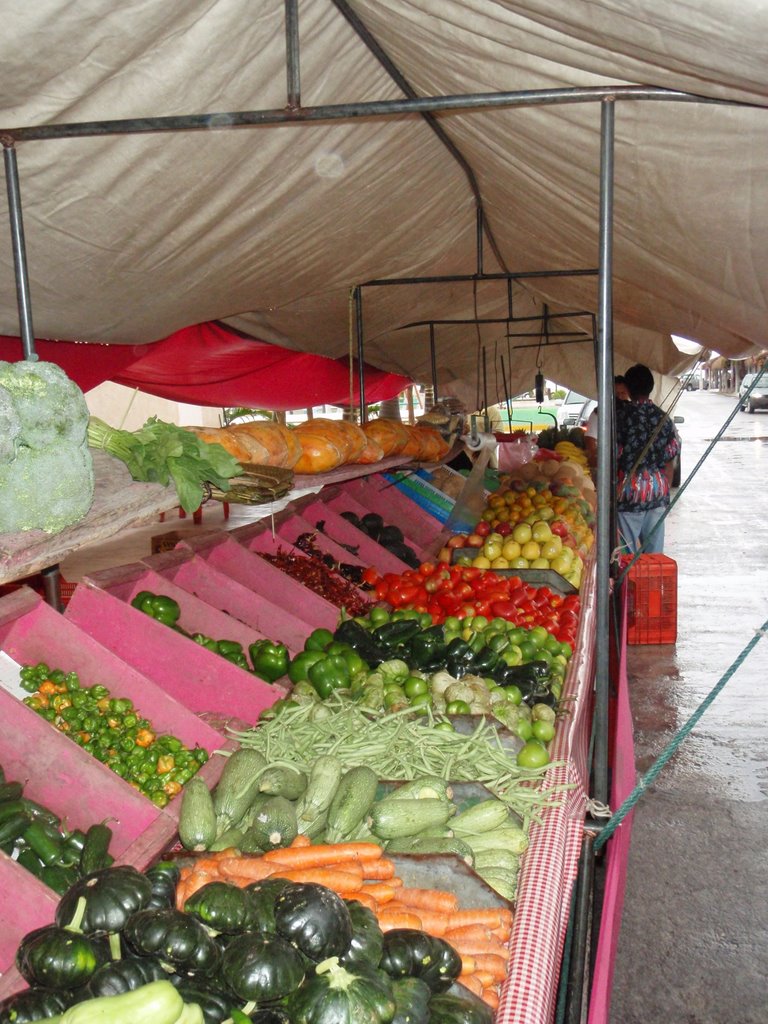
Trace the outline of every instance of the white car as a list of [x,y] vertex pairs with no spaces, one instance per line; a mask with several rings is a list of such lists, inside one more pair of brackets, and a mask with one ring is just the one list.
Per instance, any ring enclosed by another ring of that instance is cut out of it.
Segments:
[[567,428],[586,425],[587,420],[597,405],[596,401],[574,391],[568,391],[556,414],[558,426]]

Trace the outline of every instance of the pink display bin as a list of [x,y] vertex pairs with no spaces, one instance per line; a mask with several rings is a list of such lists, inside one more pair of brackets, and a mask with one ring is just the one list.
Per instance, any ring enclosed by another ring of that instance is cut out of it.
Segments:
[[285,643],[293,656],[303,649],[304,642],[311,629],[303,622],[290,613],[267,600],[208,563],[188,548],[178,547],[173,551],[155,555],[142,560],[148,567],[208,604],[217,608],[272,639]]
[[125,661],[147,675],[171,697],[195,714],[213,713],[226,718],[237,718],[250,724],[255,723],[260,713],[288,692],[279,684],[268,684],[136,609],[112,593],[82,582],[76,588],[67,606],[64,617],[74,623],[84,632],[109,648]]
[[[33,664],[43,661],[62,670],[78,672],[82,685],[105,684],[113,697],[129,697],[158,733],[172,733],[190,748],[199,745],[213,755],[198,773],[211,786],[218,780],[226,760],[211,752],[236,745],[181,704],[155,683],[82,630],[72,621],[56,612],[31,590],[24,588],[0,600],[0,648],[19,664]],[[30,774],[30,796],[61,815],[61,799],[69,798],[78,827],[113,815],[126,825],[127,833],[116,829],[111,851],[117,857],[156,820],[158,810],[153,803],[12,695],[2,690],[3,727],[0,738],[0,762],[12,777],[34,750],[34,765],[41,764],[41,773]],[[180,794],[163,811],[171,820],[170,836],[180,811]],[[99,796],[102,790],[110,797],[106,806]]]
[[390,482],[378,474],[338,485],[341,492],[350,496],[356,500],[368,510],[378,512],[386,522],[391,522],[399,526],[403,533],[421,547],[431,549],[442,525]]
[[[303,517],[313,523],[324,521],[325,527],[334,538],[341,542],[358,548],[358,558],[367,566],[372,566],[383,574],[389,572],[400,574],[409,568],[407,564],[380,544],[369,537],[337,512],[325,499],[322,491],[317,499],[301,508]],[[343,511],[356,511],[350,508]]]
[[15,952],[23,936],[35,929],[52,923],[59,899],[58,895],[0,851],[0,890],[3,894],[0,904],[0,999],[4,999],[13,994],[26,988],[27,984],[14,967]]
[[[129,604],[141,590],[168,596],[177,602],[181,611],[179,625],[189,634],[198,632],[217,640],[228,639],[241,643],[245,650],[252,643],[266,636],[262,633],[220,610],[217,603],[212,605],[191,593],[149,567],[143,561],[100,571],[83,577],[84,581],[109,592]],[[152,618],[140,612],[144,620]]]
[[[328,498],[326,503],[328,507],[338,514],[349,511],[354,513],[360,518],[373,510],[359,502],[352,495],[334,488],[338,493]],[[415,552],[421,561],[427,561],[431,559],[430,553],[431,547],[434,547],[434,537],[432,540],[430,549],[423,548],[413,537],[403,530],[406,542]]]
[[321,627],[334,629],[340,613],[335,606],[265,560],[247,546],[248,536],[254,535],[253,527],[249,525],[232,531],[185,537],[176,550],[183,549],[191,550],[215,568],[272,603],[306,625],[305,636],[315,629]]
[[316,518],[311,520],[303,515],[304,509],[299,514],[289,508],[285,512],[291,512],[289,516],[276,524],[277,537],[285,540],[294,545],[299,536],[306,533],[315,533],[314,543],[321,552],[328,554],[337,561],[354,565],[363,566],[367,564],[364,560],[354,555],[333,540],[316,530]]

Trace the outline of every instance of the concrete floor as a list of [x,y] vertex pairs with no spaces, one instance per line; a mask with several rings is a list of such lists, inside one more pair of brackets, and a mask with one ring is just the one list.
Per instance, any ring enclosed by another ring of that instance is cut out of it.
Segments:
[[[760,643],[638,805],[635,814],[626,903],[618,953],[611,1024],[766,1024],[768,1020],[768,861],[765,854],[768,843],[768,637]],[[739,413],[666,522],[666,552],[679,563],[677,645],[629,648],[629,668],[639,772],[646,770],[768,617],[768,517],[764,510],[768,478],[768,412],[753,414]],[[185,534],[241,525],[253,516],[246,508],[233,506],[229,522],[224,521],[220,504],[205,509],[202,525],[168,515],[164,524],[155,523],[129,530],[113,541],[75,553],[61,566],[65,579],[76,581],[84,571],[133,561],[150,552],[151,537],[171,529]],[[676,411],[683,416],[683,476],[687,476],[734,406],[734,398],[712,392],[684,393]]]
[[[768,637],[760,641],[637,806],[633,828],[629,875],[612,1002],[611,1024],[764,1024],[768,1019],[768,730]],[[638,772],[645,772],[768,617],[768,518],[764,504],[768,477],[768,411],[738,414],[667,520],[665,552],[678,562],[678,640],[676,646],[630,647],[628,661]],[[684,481],[734,406],[735,398],[710,392],[685,393],[680,402]]]

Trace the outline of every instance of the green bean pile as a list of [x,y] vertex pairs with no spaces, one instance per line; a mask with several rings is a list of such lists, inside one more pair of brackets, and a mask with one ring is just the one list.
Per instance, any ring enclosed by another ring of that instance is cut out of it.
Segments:
[[541,769],[525,769],[517,766],[513,752],[505,750],[494,725],[483,718],[470,735],[431,728],[430,716],[415,716],[411,708],[373,719],[357,706],[331,697],[325,703],[287,706],[274,718],[251,730],[232,733],[241,745],[260,751],[270,763],[284,761],[307,773],[319,755],[335,755],[346,768],[365,764],[385,780],[408,781],[424,775],[435,775],[451,781],[481,783],[522,818],[537,819],[536,807],[552,806],[552,798],[564,788],[555,786],[543,793],[534,783],[542,779],[552,763]]

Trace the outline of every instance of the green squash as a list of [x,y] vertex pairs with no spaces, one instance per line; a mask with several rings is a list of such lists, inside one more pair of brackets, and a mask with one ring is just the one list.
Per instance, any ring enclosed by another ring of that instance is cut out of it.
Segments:
[[294,1024],[389,1024],[393,1019],[396,1007],[390,979],[383,971],[362,966],[344,967],[339,964],[337,956],[317,965],[315,974],[289,1000],[287,1009]]
[[429,1005],[430,1014],[429,1019],[430,1024],[493,1024],[494,1015],[492,1010],[485,1002],[468,990],[463,990],[461,994],[449,992],[433,995]]
[[417,977],[426,983],[433,993],[440,992],[448,989],[461,972],[461,960],[458,953],[446,942],[416,929],[393,929],[384,936],[384,946],[380,966],[391,978]]
[[252,1024],[293,1024],[292,1020],[285,1011],[277,1007],[268,1007],[251,1013],[250,1018]]
[[51,925],[31,931],[22,940],[17,950],[15,961],[19,973],[29,985],[55,989],[76,989],[87,982],[103,960],[95,944],[88,936]]
[[214,881],[208,883],[195,892],[184,904],[184,910],[210,929],[218,933],[236,934],[251,929],[256,921],[254,906],[249,893],[231,883],[220,881]]
[[313,883],[300,883],[287,886],[278,897],[275,904],[275,923],[278,934],[294,945],[306,956],[313,961],[322,961],[330,957],[344,955],[349,948],[352,937],[352,924],[349,911],[343,899],[329,889]]
[[152,893],[150,899],[143,909],[157,909],[175,906],[176,890],[180,876],[180,871],[177,865],[172,862],[160,862],[144,872],[146,876],[150,881],[152,886]]
[[346,904],[349,911],[352,928],[352,937],[348,949],[340,959],[341,965],[346,966],[360,964],[378,968],[383,951],[384,937],[375,914],[368,908],[356,900],[346,900]]
[[275,903],[280,894],[292,884],[289,880],[278,878],[269,878],[264,880],[252,883],[245,887],[244,892],[249,895],[254,915],[252,930],[268,934],[276,934],[275,917]]
[[57,991],[33,987],[10,996],[0,1003],[0,1024],[25,1024],[47,1018],[53,1017],[64,1012],[74,1001],[74,994],[66,991]]
[[233,1008],[233,1000],[231,996],[217,988],[206,985],[196,984],[188,979],[183,979],[173,975],[169,979],[187,1004],[198,1004],[203,1014],[205,1024],[220,1024],[229,1019]]
[[57,907],[55,921],[61,927],[73,926],[88,934],[107,934],[121,931],[130,916],[145,907],[152,895],[152,884],[149,878],[131,866],[124,865],[99,870],[83,877],[74,884],[61,899]]
[[396,1005],[396,1012],[391,1024],[430,1024],[430,1013],[429,1004],[432,993],[426,983],[417,978],[406,977],[392,981],[392,987]]
[[223,954],[220,975],[230,990],[240,999],[250,1002],[274,1002],[289,996],[301,985],[304,978],[304,961],[300,953],[286,941],[278,936],[248,933],[232,938]]
[[168,974],[158,958],[146,956],[127,956],[122,959],[104,964],[96,970],[84,990],[88,998],[117,995],[134,990],[153,981],[168,979]]
[[139,955],[156,955],[165,963],[172,965],[176,973],[211,975],[217,970],[220,962],[219,948],[204,926],[192,916],[171,908],[155,910],[140,910],[128,920],[123,933],[130,947]]

